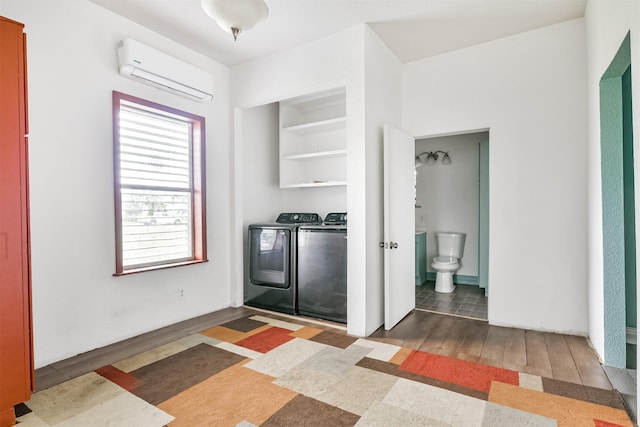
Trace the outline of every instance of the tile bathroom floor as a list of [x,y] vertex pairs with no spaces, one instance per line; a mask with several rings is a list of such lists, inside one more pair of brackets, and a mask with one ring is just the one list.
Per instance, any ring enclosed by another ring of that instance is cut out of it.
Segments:
[[416,308],[429,311],[454,315],[483,320],[487,320],[487,304],[488,298],[484,296],[484,289],[470,285],[456,285],[455,291],[449,294],[444,294],[435,292],[435,281],[428,281],[420,286],[416,286]]

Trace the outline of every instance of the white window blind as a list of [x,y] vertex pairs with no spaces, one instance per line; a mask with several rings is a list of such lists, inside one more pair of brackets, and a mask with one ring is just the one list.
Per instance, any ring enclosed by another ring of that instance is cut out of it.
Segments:
[[126,269],[193,259],[193,184],[192,123],[174,117],[139,108],[122,100],[119,113],[119,162],[122,238],[122,266]]

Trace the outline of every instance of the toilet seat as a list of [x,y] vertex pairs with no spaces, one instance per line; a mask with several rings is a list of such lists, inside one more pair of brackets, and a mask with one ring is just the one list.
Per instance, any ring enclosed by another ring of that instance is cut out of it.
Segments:
[[441,293],[450,293],[455,290],[455,286],[453,282],[453,274],[458,270],[460,266],[457,258],[450,256],[439,256],[433,258],[431,266],[436,272],[436,278],[435,291]]
[[436,264],[453,264],[457,263],[458,259],[454,257],[446,256],[439,256],[433,258],[433,263]]

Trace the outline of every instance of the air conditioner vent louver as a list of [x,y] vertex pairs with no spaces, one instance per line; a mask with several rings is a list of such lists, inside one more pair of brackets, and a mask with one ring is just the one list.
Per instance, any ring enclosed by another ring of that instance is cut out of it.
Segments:
[[120,75],[134,79],[197,101],[209,101],[213,99],[213,79],[209,73],[157,50],[130,39],[124,39],[117,44]]

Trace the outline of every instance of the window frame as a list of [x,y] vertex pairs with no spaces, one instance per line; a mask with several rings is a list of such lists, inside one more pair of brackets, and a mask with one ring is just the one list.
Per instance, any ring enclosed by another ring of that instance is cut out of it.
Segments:
[[[191,113],[113,90],[112,98],[113,152],[114,186],[114,195],[116,259],[116,270],[113,276],[119,276],[148,271],[170,268],[207,262],[206,201],[206,149],[205,118]],[[137,265],[132,268],[126,268],[123,264],[123,248],[122,189],[120,171],[120,108],[123,102],[135,104],[136,108],[175,119],[191,123],[192,127],[191,135],[192,139],[191,156],[191,191],[192,257],[188,259],[173,260]]]

